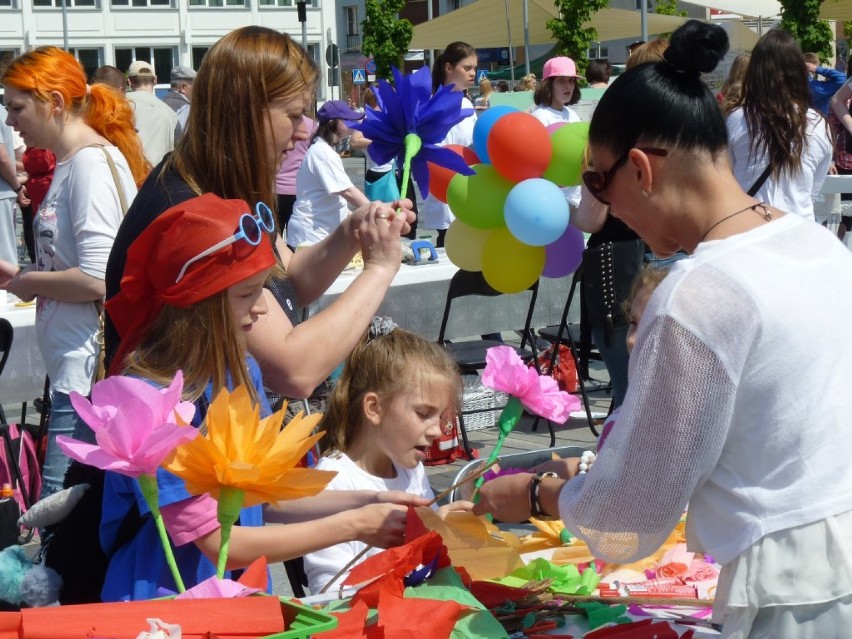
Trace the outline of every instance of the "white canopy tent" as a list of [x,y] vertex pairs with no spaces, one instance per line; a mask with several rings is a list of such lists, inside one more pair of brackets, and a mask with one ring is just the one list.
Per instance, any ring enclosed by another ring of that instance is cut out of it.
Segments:
[[[524,45],[522,0],[508,0],[509,9],[508,20],[511,25],[511,42],[507,33],[506,0],[477,0],[471,4],[429,21],[415,26],[414,35],[409,47],[413,49],[443,49],[448,43],[459,40],[467,42],[477,48],[519,47]],[[629,38],[639,38],[641,33],[640,12],[617,9],[604,9],[595,13],[586,25],[594,27],[598,33],[597,40],[602,41]],[[547,19],[559,17],[552,0],[528,0],[529,44],[553,44],[553,36],[546,26]],[[648,14],[648,31],[651,35],[673,31],[688,19],[683,17]]]
[[746,17],[761,18],[771,18],[778,17],[781,12],[781,8],[780,3],[776,0],[685,0],[689,4],[711,9],[715,9],[729,13],[739,15]]
[[852,0],[824,0],[821,6],[820,13],[820,17],[824,19],[843,21],[852,21]]

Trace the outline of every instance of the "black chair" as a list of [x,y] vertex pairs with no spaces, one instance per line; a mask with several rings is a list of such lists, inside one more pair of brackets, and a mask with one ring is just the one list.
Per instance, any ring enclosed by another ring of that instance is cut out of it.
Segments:
[[[14,331],[10,322],[4,318],[0,318],[0,375],[1,377],[9,356],[14,336]],[[6,421],[6,417],[3,411],[2,405],[0,405],[0,419],[5,425]]]
[[[507,345],[500,341],[491,339],[478,339],[453,342],[444,339],[453,301],[459,298],[468,296],[495,297],[505,294],[494,289],[486,282],[482,273],[459,270],[452,278],[450,282],[437,341],[445,347],[456,362],[462,374],[476,374],[486,366],[486,352],[489,348]],[[537,366],[534,340],[531,329],[531,323],[538,292],[538,280],[528,290],[531,294],[525,322],[522,332],[522,340],[519,347],[512,346],[524,362],[533,362]],[[473,457],[464,423],[463,415],[494,410],[492,407],[467,411],[462,410],[458,416],[459,426],[465,452],[469,458]],[[504,330],[514,330],[513,326]]]
[[306,596],[306,588],[308,584],[308,580],[304,568],[304,564],[303,557],[298,557],[283,562],[286,574],[288,578],[294,596],[301,599]]
[[[574,358],[579,380],[579,389],[589,428],[595,436],[599,435],[596,427],[600,422],[592,413],[588,395],[587,383],[596,381],[591,378],[589,372],[589,360],[594,359],[601,359],[600,354],[593,350],[590,333],[582,323],[582,309],[580,324],[569,322],[569,313],[576,293],[582,290],[582,265],[574,273],[568,295],[559,324],[538,329],[537,334],[554,345],[548,370],[553,370],[558,353],[556,346],[563,344],[569,347]],[[555,446],[555,440],[551,430],[551,446]],[[537,427],[538,418],[533,425],[533,429]]]

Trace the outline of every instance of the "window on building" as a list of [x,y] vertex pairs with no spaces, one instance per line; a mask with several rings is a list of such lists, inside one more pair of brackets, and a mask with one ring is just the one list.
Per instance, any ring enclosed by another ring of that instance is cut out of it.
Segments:
[[192,47],[192,59],[193,69],[197,71],[200,67],[203,59],[210,47]]
[[115,7],[173,7],[174,5],[173,0],[111,0],[111,5]]
[[17,6],[14,0],[0,0],[0,8],[17,8]]
[[121,72],[126,72],[132,62],[136,60],[143,60],[153,65],[158,83],[169,83],[171,68],[177,64],[177,52],[175,48],[171,47],[154,48],[150,47],[136,47],[132,48],[115,48],[115,65]]
[[[260,0],[259,6],[288,7],[295,6],[294,0]],[[314,4],[308,3],[312,6]]]
[[102,49],[98,48],[72,48],[68,51],[74,55],[83,67],[87,77],[91,77],[97,68],[102,65],[103,57]]
[[246,0],[190,0],[189,5],[195,7],[232,7],[230,6],[243,7],[246,5]]
[[[65,0],[65,7],[73,7],[96,8],[100,6],[99,0]],[[62,0],[33,0],[33,7],[55,7],[62,8]]]
[[8,63],[19,54],[19,50],[14,48],[0,48],[0,69],[5,68]]

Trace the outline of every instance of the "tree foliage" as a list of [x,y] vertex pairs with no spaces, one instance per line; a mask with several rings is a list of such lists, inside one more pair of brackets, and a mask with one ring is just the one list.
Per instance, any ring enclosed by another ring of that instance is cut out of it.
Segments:
[[833,56],[832,42],[833,35],[829,22],[819,18],[820,8],[823,0],[779,0],[782,8],[780,27],[792,35],[798,42],[804,52],[812,52],[818,54],[821,60],[826,60]]
[[595,12],[608,6],[610,0],[555,0],[555,5],[561,17],[549,19],[546,24],[556,42],[556,49],[559,54],[571,57],[576,63],[578,67],[578,72],[582,73],[588,65],[587,52],[592,42],[597,41],[597,31],[592,27],[587,28],[583,26]]
[[398,14],[405,6],[407,0],[366,0],[366,18],[362,23],[362,52],[375,60],[377,68],[377,77],[391,79],[391,65],[402,69],[404,56],[407,51],[413,35],[413,26],[409,20],[399,18]]
[[654,12],[661,15],[665,15],[685,17],[688,15],[686,11],[679,11],[677,7],[677,0],[658,0],[655,7]]

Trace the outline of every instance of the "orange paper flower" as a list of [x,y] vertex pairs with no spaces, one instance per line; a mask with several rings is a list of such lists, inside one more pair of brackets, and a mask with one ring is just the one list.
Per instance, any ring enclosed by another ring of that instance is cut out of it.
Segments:
[[295,467],[298,462],[322,434],[311,434],[321,416],[317,414],[305,417],[300,413],[282,430],[284,409],[261,421],[258,406],[253,406],[248,390],[241,386],[230,393],[224,388],[211,403],[205,420],[206,433],[179,447],[162,466],[184,480],[188,491],[193,494],[208,493],[218,500],[223,488],[240,489],[243,493],[243,507],[313,496],[320,492],[336,474],[332,472]]

